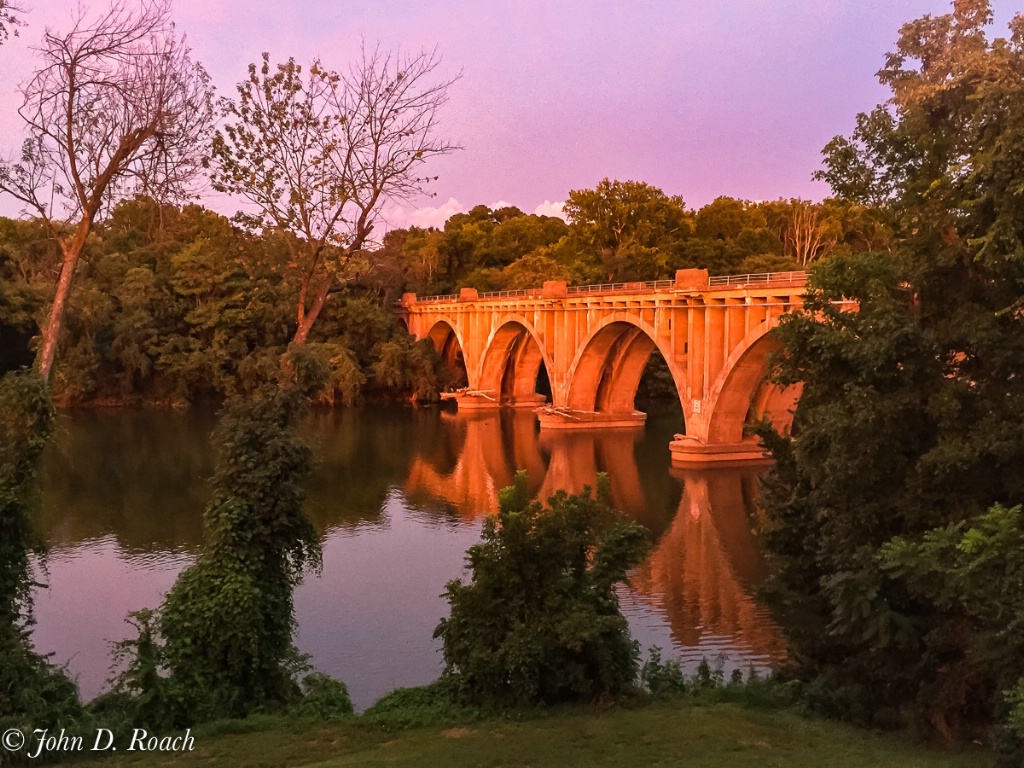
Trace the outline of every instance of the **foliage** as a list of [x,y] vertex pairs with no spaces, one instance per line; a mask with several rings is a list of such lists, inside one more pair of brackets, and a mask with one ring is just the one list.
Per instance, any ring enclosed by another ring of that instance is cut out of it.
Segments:
[[465,724],[480,719],[483,713],[479,710],[460,703],[456,694],[449,681],[442,679],[425,686],[395,689],[383,697],[361,714],[360,719],[380,728],[392,730],[451,724]]
[[[890,578],[903,583],[910,596],[926,602],[941,614],[941,623],[925,643],[942,647],[960,670],[947,673],[921,691],[922,700],[956,701],[958,711],[968,713],[980,702],[1006,720],[1019,739],[1017,748],[1024,754],[1024,731],[1021,720],[1021,693],[1024,689],[1024,552],[1024,509],[1019,505],[1009,510],[998,504],[980,516],[926,532],[917,542],[899,535],[879,549],[881,569]],[[984,697],[971,696],[978,689],[984,691]]]
[[56,668],[34,650],[30,636],[33,621],[31,591],[35,585],[30,568],[30,554],[41,554],[43,546],[34,529],[32,517],[38,494],[37,479],[40,456],[54,429],[54,410],[46,382],[32,372],[5,375],[0,380],[0,667],[3,671],[3,683],[0,687],[0,726],[49,727],[79,715],[81,710],[75,684],[62,669]]
[[648,545],[645,529],[617,516],[609,505],[607,477],[600,478],[595,499],[588,489],[577,495],[557,494],[549,500],[550,510],[528,498],[525,473],[519,472],[514,486],[501,491],[499,513],[485,521],[481,542],[468,550],[467,560],[472,577],[468,584],[456,579],[447,584],[445,594],[451,606],[451,616],[441,621],[433,634],[444,642],[445,676],[466,700],[503,706],[520,706],[617,695],[631,688],[637,672],[638,652],[617,603],[613,587],[645,556]]
[[313,717],[324,720],[332,720],[351,716],[355,711],[346,685],[341,681],[320,673],[310,673],[303,677],[301,682],[302,698],[294,709],[295,714],[305,717]]
[[[225,408],[213,438],[218,454],[211,501],[205,512],[206,542],[195,564],[182,573],[164,601],[158,625],[164,642],[163,653],[179,720],[197,721],[221,717],[238,717],[270,704],[286,705],[300,697],[288,664],[294,656],[292,591],[306,569],[320,567],[320,537],[302,511],[304,496],[301,484],[311,467],[312,454],[293,434],[295,420],[306,401],[298,388],[265,391],[253,401],[232,400]],[[323,379],[306,383],[307,391],[321,388]]]
[[593,190],[572,190],[564,207],[572,225],[572,239],[578,251],[599,256],[607,281],[638,280],[653,280],[663,276],[668,268],[668,257],[675,244],[690,234],[693,228],[681,197],[665,195],[661,190],[644,183],[632,181],[621,182],[605,179]]
[[[974,734],[1007,710],[1000,693],[1018,680],[1021,671],[994,658],[1017,624],[1016,607],[1005,605],[997,617],[989,613],[1004,581],[986,568],[1013,568],[1014,556],[995,542],[1012,540],[990,507],[1024,503],[1024,379],[1024,316],[1020,311],[1024,282],[1024,212],[1006,173],[1019,162],[1024,142],[1019,115],[1024,106],[1024,51],[1018,43],[1024,23],[1019,17],[1011,25],[1013,41],[987,41],[984,30],[992,15],[985,0],[961,0],[947,16],[927,16],[906,25],[879,78],[892,89],[892,98],[869,115],[861,115],[852,138],[837,138],[827,146],[825,179],[853,201],[848,213],[862,222],[867,243],[874,225],[893,229],[889,252],[836,255],[814,267],[803,311],[784,319],[776,334],[785,349],[774,370],[777,383],[804,383],[791,438],[763,433],[778,462],[765,498],[768,521],[764,539],[775,566],[773,595],[786,620],[797,675],[876,722],[890,724],[910,719],[949,736]],[[855,206],[883,205],[881,224]]]

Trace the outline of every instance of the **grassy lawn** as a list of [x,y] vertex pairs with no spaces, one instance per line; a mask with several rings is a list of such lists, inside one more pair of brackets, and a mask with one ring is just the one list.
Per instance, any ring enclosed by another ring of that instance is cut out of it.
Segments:
[[978,768],[991,762],[991,754],[981,749],[953,753],[824,721],[806,719],[787,711],[750,709],[731,704],[696,706],[660,704],[632,710],[578,710],[525,721],[490,720],[457,727],[437,727],[387,732],[358,721],[340,724],[280,720],[244,725],[234,732],[201,730],[195,734],[195,751],[182,755],[131,755],[121,752],[76,766],[243,766],[257,768],[308,766],[327,768],[346,766],[619,766],[753,767],[836,768],[871,767],[927,768],[942,766]]

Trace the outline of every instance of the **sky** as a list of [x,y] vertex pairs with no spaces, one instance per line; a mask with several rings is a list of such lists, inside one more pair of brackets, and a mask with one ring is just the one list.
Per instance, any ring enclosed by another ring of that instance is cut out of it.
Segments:
[[[479,205],[512,204],[527,212],[556,214],[570,190],[592,188],[604,178],[645,181],[697,208],[721,195],[757,200],[797,197],[819,200],[828,194],[827,186],[810,178],[820,165],[822,147],[836,134],[850,134],[856,116],[887,97],[874,75],[895,43],[901,24],[927,13],[947,13],[948,0],[406,0],[174,0],[174,15],[196,58],[206,67],[220,95],[234,95],[234,86],[265,50],[275,63],[291,57],[304,64],[318,56],[326,66],[341,70],[357,56],[362,43],[411,52],[436,49],[442,58],[438,77],[458,77],[442,115],[441,132],[464,148],[431,161],[426,171],[439,177],[427,194],[387,213],[390,226],[441,225],[448,215]],[[21,0],[27,26],[0,48],[0,155],[10,158],[22,141],[18,86],[29,79],[36,61],[31,50],[46,29],[68,30],[76,3],[65,0]],[[1002,34],[1015,8],[1010,0],[994,0],[997,33]],[[209,192],[202,201],[225,214],[235,212],[238,202]],[[16,215],[19,209],[10,199],[0,199],[0,215]]]

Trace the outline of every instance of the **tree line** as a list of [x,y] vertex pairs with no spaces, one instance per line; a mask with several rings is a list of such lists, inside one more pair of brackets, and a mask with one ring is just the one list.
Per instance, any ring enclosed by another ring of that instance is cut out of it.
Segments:
[[[814,204],[796,200],[757,203],[722,197],[695,211],[646,183],[604,181],[593,190],[572,191],[567,204],[569,222],[508,207],[493,210],[481,205],[450,218],[441,229],[410,228],[389,230],[378,248],[349,254],[347,277],[336,279],[302,342],[328,362],[332,375],[319,399],[348,405],[364,398],[397,397],[431,401],[453,380],[428,342],[414,342],[395,322],[389,306],[407,290],[423,295],[453,292],[461,287],[501,290],[540,286],[545,280],[562,279],[577,283],[671,278],[677,268],[698,267],[721,273],[797,270],[821,258],[889,244],[889,236],[881,216],[868,207],[831,200]],[[56,399],[61,404],[150,402],[179,405],[256,389],[300,331],[295,301],[306,290],[295,260],[301,241],[277,228],[250,228],[196,204],[178,205],[139,196],[122,202],[93,226],[76,269],[75,290],[67,301],[52,379]],[[44,221],[0,219],[0,371],[30,365],[63,256]],[[807,237],[794,234],[805,220],[814,220],[820,235],[814,250],[796,250]]]

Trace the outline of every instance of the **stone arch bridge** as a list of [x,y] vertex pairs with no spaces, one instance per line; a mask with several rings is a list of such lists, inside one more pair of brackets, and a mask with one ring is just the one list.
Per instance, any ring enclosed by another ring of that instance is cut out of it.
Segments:
[[755,438],[745,434],[745,423],[765,417],[783,431],[789,428],[799,388],[780,389],[766,380],[767,355],[779,346],[770,332],[783,314],[801,306],[806,273],[794,272],[709,278],[707,270],[680,270],[674,280],[571,287],[554,280],[537,289],[484,293],[464,288],[459,295],[423,297],[405,293],[395,312],[416,339],[430,338],[449,366],[464,366],[468,386],[455,395],[460,409],[511,407],[536,409],[541,429],[618,429],[642,426],[647,416],[634,408],[634,398],[648,359],[656,348],[668,366],[682,407],[686,428],[670,445],[674,465],[688,465],[757,460],[765,457]]

